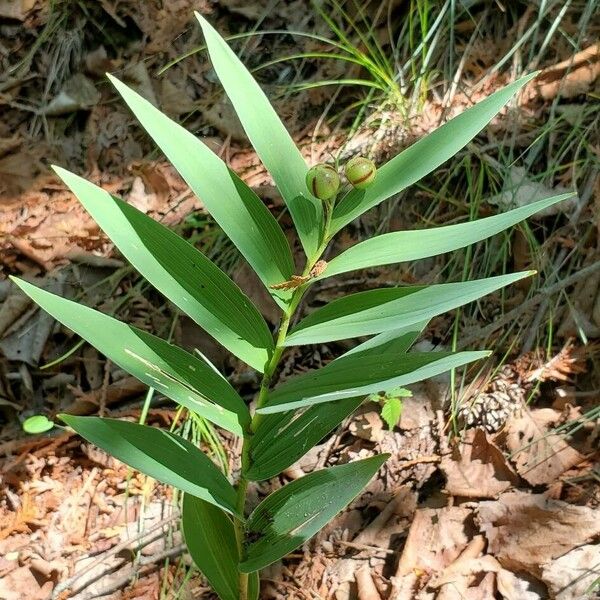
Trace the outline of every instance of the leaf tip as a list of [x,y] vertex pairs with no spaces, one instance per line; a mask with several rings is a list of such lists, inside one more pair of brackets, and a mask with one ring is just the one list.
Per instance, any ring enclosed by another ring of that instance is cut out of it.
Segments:
[[69,174],[70,172],[64,168],[60,166],[55,164],[51,164],[50,166],[57,176],[63,180],[65,176]]
[[205,28],[210,27],[210,24],[206,18],[198,11],[194,11],[194,14],[200,25],[205,35],[206,31]]

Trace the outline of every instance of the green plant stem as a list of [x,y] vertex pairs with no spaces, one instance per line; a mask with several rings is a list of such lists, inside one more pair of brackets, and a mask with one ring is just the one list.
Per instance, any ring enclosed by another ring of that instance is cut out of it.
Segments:
[[[297,288],[294,292],[287,308],[284,312],[280,322],[273,353],[265,367],[256,403],[256,409],[262,408],[267,399],[272,379],[279,365],[285,346],[285,341],[292,319],[297,308],[308,287],[308,283]],[[243,475],[249,466],[249,451],[251,439],[263,418],[260,413],[254,412],[249,430],[244,436],[241,459],[241,473],[237,488],[237,500],[236,507],[239,515],[243,515],[246,503],[248,481]],[[307,260],[302,276],[308,275],[325,250],[330,239],[329,233],[333,210],[334,200],[325,203],[325,217],[324,232],[321,244],[313,257]],[[234,528],[239,552],[241,557],[243,551],[244,523],[242,519],[234,518]],[[239,573],[239,580],[240,600],[248,600],[248,573]]]

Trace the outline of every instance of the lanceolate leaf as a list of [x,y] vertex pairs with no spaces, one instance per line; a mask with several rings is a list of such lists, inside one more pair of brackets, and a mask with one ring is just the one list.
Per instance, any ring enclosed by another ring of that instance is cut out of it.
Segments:
[[334,301],[309,315],[295,327],[285,341],[286,346],[327,342],[383,332],[392,329],[399,329],[423,321],[472,301],[532,274],[532,272],[522,272],[479,280],[436,285],[379,289],[352,294]]
[[267,497],[252,513],[247,523],[247,534],[249,541],[245,548],[245,556],[240,568],[243,573],[261,569],[278,560],[298,547],[314,535],[357,496],[389,456],[385,454],[362,460],[314,472],[288,484]]
[[336,205],[333,215],[331,232],[335,233],[364,212],[416,182],[435,169],[455,154],[481,131],[510,99],[518,91],[537,74],[533,73],[512,83],[462,113],[409,147],[380,168],[374,183],[364,190],[353,189]]
[[392,330],[379,334],[360,344],[338,358],[343,358],[358,353],[362,356],[367,354],[383,354],[388,352],[395,353],[407,352],[412,345],[423,331],[429,322],[424,320],[424,322],[412,324],[397,330]]
[[202,16],[196,13],[203,31],[213,66],[235,109],[244,129],[262,161],[271,174],[289,209],[306,254],[312,258],[319,244],[322,228],[322,204],[308,192],[305,181],[307,166],[299,151],[263,92],[251,75],[224,40]]
[[470,222],[447,226],[421,230],[399,231],[386,234],[369,239],[355,245],[330,261],[325,272],[314,279],[321,279],[354,270],[425,258],[461,248],[496,234],[508,228],[551,205],[569,198],[573,194],[565,194],[546,199],[494,216]]
[[[191,556],[196,565],[207,579],[214,590],[222,600],[239,600],[240,596],[239,583],[239,554],[233,524],[228,515],[218,508],[196,497],[186,494],[183,501],[182,514],[182,524],[183,534]],[[257,600],[259,591],[258,573],[254,572],[249,575],[249,600]]]
[[124,255],[148,281],[235,355],[261,372],[273,348],[272,337],[264,320],[252,303],[226,275],[199,251],[175,233],[130,205],[114,197],[97,186],[61,168],[55,167],[55,171],[71,189],[86,209]]
[[[288,280],[293,272],[293,262],[289,246],[281,228],[273,216],[260,199],[217,155],[191,133],[167,117],[150,103],[117,79],[109,75],[110,79],[140,122],[229,237],[238,248],[269,290],[269,286]],[[280,297],[288,297],[290,293],[276,292]]]
[[386,353],[382,355],[357,353],[334,361],[321,369],[298,376],[288,381],[274,390],[270,395],[266,405],[256,411],[267,414],[284,411],[345,398],[350,398],[380,392],[426,379],[451,369],[488,356],[489,352],[462,352],[456,353],[429,352],[425,353]]
[[[313,405],[302,412],[302,410],[264,415],[250,443],[250,467],[245,475],[248,479],[259,481],[273,477],[294,463],[353,412],[357,409],[364,400],[364,396]],[[357,346],[336,360],[343,359],[353,354],[363,357],[364,356],[406,352],[422,332],[427,323],[423,322],[403,328],[380,334]]]
[[305,410],[265,415],[261,420],[259,426],[250,443],[250,467],[245,475],[249,480],[260,481],[275,476],[294,463],[363,403],[363,396],[312,406]]
[[41,307],[84,339],[122,368],[166,396],[222,427],[241,436],[250,423],[250,415],[244,402],[227,381],[203,361],[155,336],[121,322],[107,315],[50,293],[22,280],[12,279],[16,284]]
[[63,414],[58,416],[84,438],[128,465],[161,482],[170,485],[234,514],[237,513],[235,490],[222,473],[204,453],[187,440],[168,431],[119,419],[92,417],[81,417]]

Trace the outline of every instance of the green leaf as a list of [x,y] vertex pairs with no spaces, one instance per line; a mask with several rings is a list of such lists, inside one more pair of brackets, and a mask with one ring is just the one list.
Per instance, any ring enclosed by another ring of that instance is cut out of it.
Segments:
[[399,423],[402,411],[402,403],[401,398],[392,396],[385,399],[381,412],[381,416],[388,426],[389,430],[393,430],[398,423]]
[[363,400],[361,396],[313,406],[301,412],[295,411],[265,415],[261,419],[255,434],[251,437],[249,454],[250,466],[245,475],[249,480],[260,481],[276,476],[299,459],[346,418],[350,414],[359,407]]
[[384,391],[426,379],[476,360],[489,356],[490,352],[460,352],[456,353],[438,352],[416,353],[388,353],[382,355],[358,353],[337,359],[320,369],[295,377],[275,389],[270,395],[266,404],[256,412],[266,414],[275,413],[326,402]]
[[427,286],[411,286],[370,290],[349,295],[336,300],[310,314],[295,327],[286,339],[285,344],[287,346],[327,342],[383,332],[392,329],[398,329],[433,317],[472,301],[532,274],[531,271],[471,281]]
[[539,201],[501,214],[470,222],[447,226],[420,230],[401,231],[389,233],[371,238],[353,246],[338,256],[330,260],[325,271],[316,280],[355,270],[420,259],[456,250],[494,235],[514,225],[547,207],[571,197],[570,193]]
[[[364,398],[360,396],[311,406],[303,411],[293,411],[264,415],[261,419],[258,427],[250,442],[250,467],[245,476],[252,480],[259,481],[275,476],[295,462],[360,406]],[[424,322],[380,334],[355,347],[336,361],[353,354],[364,356],[407,352],[428,323]]]
[[47,312],[97,348],[101,352],[122,368],[166,396],[222,427],[240,436],[250,423],[250,415],[244,402],[227,381],[208,364],[183,350],[157,337],[128,325],[100,312],[50,293],[22,280],[12,278],[13,282]]
[[55,427],[55,423],[43,415],[33,415],[25,420],[22,424],[22,427],[25,432],[29,434],[38,434],[46,432]]
[[398,193],[419,180],[452,157],[481,131],[513,96],[519,90],[537,74],[534,73],[520,79],[503,88],[438,128],[402,152],[380,168],[373,184],[364,190],[352,189],[335,207],[330,232],[335,233],[366,211],[393,195]]
[[171,230],[95,185],[59,167],[53,168],[78,199],[123,254],[147,280],[230,351],[251,366],[262,372],[273,348],[273,340],[266,323],[256,308],[237,286],[217,267],[199,251]]
[[374,354],[383,354],[388,352],[397,353],[407,352],[412,345],[423,331],[427,325],[429,321],[422,321],[424,322],[411,324],[399,329],[396,329],[381,333],[358,345],[338,358],[346,357],[358,353],[365,356],[365,353]]
[[271,293],[279,300],[292,296],[290,292],[274,292],[269,286],[288,280],[293,272],[294,264],[288,243],[281,228],[273,216],[257,195],[213,152],[191,133],[170,119],[153,105],[116,78],[108,75],[111,81],[147,132],[154,140],[216,221],[237,247]]
[[86,440],[109,453],[126,464],[159,481],[202,499],[231,513],[236,514],[236,492],[223,474],[205,454],[191,443],[183,438],[165,430],[118,419],[94,417],[83,417],[61,414],[60,418]]
[[[239,600],[239,556],[233,523],[227,514],[218,508],[194,496],[186,494],[183,499],[182,514],[182,527],[184,538],[193,561],[207,579],[221,600]],[[252,572],[249,578],[249,600],[254,600],[258,599],[259,585],[258,572]]]
[[314,255],[320,242],[323,217],[322,203],[311,195],[306,186],[305,179],[308,168],[298,149],[262,90],[248,71],[223,39],[215,30],[200,14],[195,13],[202,29],[214,69],[235,109],[245,131],[263,163],[272,176],[289,209],[306,254],[310,257]]
[[357,496],[389,456],[385,454],[343,465],[317,471],[290,483],[271,494],[254,510],[247,522],[247,536],[250,540],[245,549],[244,559],[240,566],[242,573],[259,570],[280,559],[312,537]]

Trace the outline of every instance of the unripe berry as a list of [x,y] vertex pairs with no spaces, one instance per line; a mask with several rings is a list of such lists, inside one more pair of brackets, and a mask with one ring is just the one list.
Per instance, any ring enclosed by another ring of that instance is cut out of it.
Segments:
[[328,200],[334,197],[338,192],[340,185],[340,179],[338,173],[332,166],[324,164],[319,164],[312,167],[308,172],[306,176],[306,184],[312,195],[321,200]]
[[345,175],[351,185],[356,188],[361,190],[367,188],[374,180],[376,176],[376,165],[369,159],[361,156],[357,156],[348,161],[345,167]]

